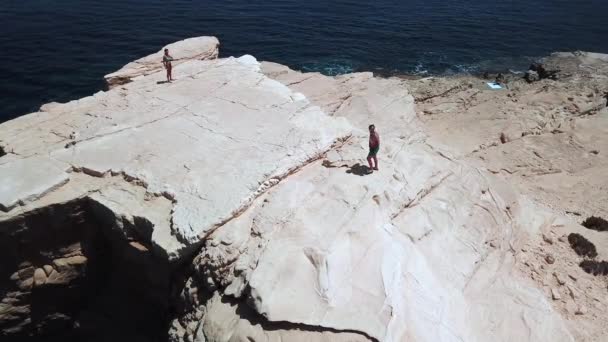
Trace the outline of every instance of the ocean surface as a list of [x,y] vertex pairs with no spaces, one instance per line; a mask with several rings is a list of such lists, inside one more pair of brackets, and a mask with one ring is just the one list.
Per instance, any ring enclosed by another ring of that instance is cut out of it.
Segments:
[[318,71],[331,75],[356,71],[372,71],[382,74],[450,74],[467,72],[524,70],[531,60],[556,51],[581,50],[608,53],[608,0],[459,0],[336,0],[332,1],[302,0],[57,0],[0,0],[0,122],[38,109],[42,104],[52,101],[63,102],[89,95],[104,88],[103,76],[138,58],[158,50],[165,44],[192,36],[215,35],[221,40],[221,56],[251,54],[259,59],[282,63],[299,70]]

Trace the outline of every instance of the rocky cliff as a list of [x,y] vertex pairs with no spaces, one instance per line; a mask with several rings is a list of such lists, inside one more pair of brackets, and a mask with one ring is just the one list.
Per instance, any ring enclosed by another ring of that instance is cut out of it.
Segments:
[[[158,53],[132,63],[106,77],[111,89],[70,103],[45,105],[39,111],[0,125],[0,245],[0,333],[3,339],[174,341],[596,341],[606,336],[606,276],[589,274],[577,264],[583,259],[569,244],[566,234],[577,233],[597,250],[593,260],[608,260],[608,233],[586,229],[573,213],[606,216],[606,178],[596,177],[607,169],[607,111],[601,103],[604,72],[583,73],[582,65],[606,66],[602,56],[583,54],[554,57],[571,64],[573,77],[558,84],[543,82],[500,93],[483,89],[477,81],[463,78],[410,80],[378,78],[367,72],[333,77],[299,72],[249,56],[217,59],[218,40],[204,36],[168,46],[178,61],[174,67],[175,82],[165,83]],[[374,122],[381,135],[380,172],[366,173],[367,125]],[[591,205],[553,205],[569,192],[554,183],[584,181],[583,192],[598,195]],[[526,176],[536,168],[561,169],[563,178],[549,179],[555,172],[535,173],[535,181]],[[576,104],[579,112],[552,109],[563,102]],[[529,148],[545,158],[533,165],[525,151]],[[535,191],[536,184],[554,184],[552,188]],[[590,112],[580,108],[583,102],[596,106]],[[509,142],[501,143],[501,132],[509,135]],[[572,101],[567,92],[582,93]]]

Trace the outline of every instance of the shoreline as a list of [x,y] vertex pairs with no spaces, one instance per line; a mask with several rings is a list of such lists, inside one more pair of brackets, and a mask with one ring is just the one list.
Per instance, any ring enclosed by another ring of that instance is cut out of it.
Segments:
[[[508,68],[489,68],[485,71],[445,73],[419,73],[413,72],[411,73],[399,71],[380,71],[375,67],[371,67],[358,70],[358,68],[349,73],[342,73],[335,75],[328,75],[333,76],[347,75],[351,73],[366,72],[371,72],[377,77],[387,78],[396,77],[406,79],[419,79],[429,77],[443,77],[447,78],[458,77],[470,77],[468,76],[482,78],[484,72],[486,71],[492,74],[503,73],[503,75],[519,75],[521,71],[513,71]],[[10,113],[1,113],[4,115],[0,119],[0,123],[2,123],[19,117],[32,112],[25,112],[20,114]],[[521,56],[521,60],[526,61],[531,60],[540,61],[550,57],[550,56],[560,52],[555,52],[547,56],[534,58]],[[106,91],[108,86],[104,85],[95,89],[91,88],[91,94],[100,91]],[[293,69],[305,72],[319,72],[325,75],[327,74],[319,70],[313,71],[303,71],[303,67]],[[38,109],[48,103],[53,103],[58,101],[52,99],[51,101],[39,104],[36,109]],[[72,97],[59,104],[79,99],[78,97]],[[480,65],[486,62],[479,62]],[[67,83],[64,87],[68,87]],[[100,81],[103,79],[100,76]]]

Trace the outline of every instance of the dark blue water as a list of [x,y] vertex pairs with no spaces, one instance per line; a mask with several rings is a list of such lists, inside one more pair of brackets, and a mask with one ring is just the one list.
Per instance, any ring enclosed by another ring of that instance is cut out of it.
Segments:
[[523,69],[531,58],[542,56],[557,50],[584,50],[608,53],[608,1],[604,0],[401,0],[336,0],[332,1],[304,0],[163,0],[0,0],[0,121],[37,110],[41,104],[52,101],[66,101],[88,95],[104,87],[102,77],[130,61],[157,50],[167,43],[193,36],[214,35],[221,39],[221,56],[251,54],[262,60],[271,60],[302,70],[313,70],[331,74],[366,70],[381,73],[424,73],[437,74],[480,71],[487,69]]

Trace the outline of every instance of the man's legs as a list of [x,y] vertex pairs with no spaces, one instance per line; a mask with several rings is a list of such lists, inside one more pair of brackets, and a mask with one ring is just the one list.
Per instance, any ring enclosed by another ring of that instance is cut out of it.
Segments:
[[369,154],[367,158],[368,164],[370,169],[373,169],[374,167],[372,163],[372,161],[374,157],[370,154],[370,156]]
[[375,155],[372,157],[375,165],[373,169],[376,170],[378,170],[378,163],[377,156]]

